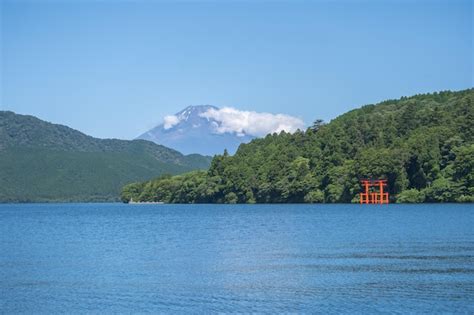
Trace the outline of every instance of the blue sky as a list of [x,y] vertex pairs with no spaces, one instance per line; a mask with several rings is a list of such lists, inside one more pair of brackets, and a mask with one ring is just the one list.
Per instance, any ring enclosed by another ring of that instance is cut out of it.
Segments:
[[1,1],[1,72],[0,109],[34,115],[49,121],[65,124],[94,136],[131,139],[160,122],[165,115],[177,112],[188,105],[211,104],[261,112],[282,113],[299,117],[309,124],[316,118],[331,119],[353,108],[387,99],[440,90],[457,90],[473,87],[473,12],[472,1],[225,1],[184,2],[160,1]]

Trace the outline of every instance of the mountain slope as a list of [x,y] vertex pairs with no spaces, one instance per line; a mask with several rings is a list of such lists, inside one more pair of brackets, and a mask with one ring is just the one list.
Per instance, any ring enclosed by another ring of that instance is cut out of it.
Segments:
[[214,157],[209,170],[125,186],[122,192],[122,198],[125,202],[131,198],[135,200],[158,200],[183,203],[200,202],[252,203],[257,202],[356,202],[360,190],[359,178],[387,178],[392,201],[405,202],[474,202],[474,88],[462,91],[417,95],[366,106],[343,114],[326,125],[316,124],[304,132],[273,134],[242,145],[234,156],[222,155]]
[[229,152],[234,153],[240,144],[248,142],[255,137],[247,135],[238,135],[234,133],[217,133],[215,130],[219,123],[212,119],[201,117],[201,115],[210,109],[217,109],[217,107],[209,105],[201,105],[197,106],[189,106],[181,111],[172,116],[168,116],[169,120],[162,124],[141,135],[137,138],[151,141],[177,150],[186,154],[197,153],[208,155],[221,154],[226,148]]
[[97,139],[65,126],[49,123],[32,116],[20,115],[6,111],[0,111],[0,201],[93,201],[116,200],[121,186],[127,182],[149,179],[166,173],[177,174],[196,169],[206,169],[211,158],[197,155],[185,156],[174,150],[143,140],[130,141],[113,139]]

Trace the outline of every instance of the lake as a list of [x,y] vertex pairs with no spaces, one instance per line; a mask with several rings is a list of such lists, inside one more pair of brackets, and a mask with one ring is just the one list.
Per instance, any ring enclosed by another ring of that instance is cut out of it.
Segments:
[[112,204],[2,204],[0,208],[0,313],[115,312],[165,312],[180,313],[241,312],[398,313],[474,313],[474,206],[469,204],[379,205],[136,205]]

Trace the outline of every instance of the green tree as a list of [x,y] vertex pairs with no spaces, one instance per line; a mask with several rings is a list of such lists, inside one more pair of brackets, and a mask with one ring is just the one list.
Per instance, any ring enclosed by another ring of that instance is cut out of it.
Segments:
[[324,193],[320,190],[312,190],[314,191],[310,191],[305,195],[304,200],[307,203],[320,203],[324,202]]
[[399,203],[420,203],[424,201],[425,200],[425,196],[424,192],[422,192],[416,189],[409,189],[404,191],[403,191],[399,194],[398,194],[396,202]]

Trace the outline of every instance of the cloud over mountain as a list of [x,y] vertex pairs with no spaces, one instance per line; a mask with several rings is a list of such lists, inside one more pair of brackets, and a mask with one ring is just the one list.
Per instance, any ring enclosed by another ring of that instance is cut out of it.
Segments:
[[185,154],[196,153],[207,155],[221,154],[226,148],[230,154],[234,154],[240,144],[249,142],[256,137],[262,137],[269,133],[284,131],[293,132],[298,129],[304,129],[304,124],[301,119],[291,116],[282,114],[260,113],[252,111],[243,111],[230,107],[220,108],[210,105],[189,106],[174,115],[164,116],[163,123],[141,135],[137,138],[152,141],[177,150]]
[[180,122],[180,119],[175,115],[168,115],[164,117],[164,121],[163,126],[165,130],[169,129],[176,125]]
[[304,129],[304,122],[299,118],[283,114],[274,114],[262,112],[260,113],[253,111],[244,111],[229,107],[225,107],[223,108],[210,108],[206,111],[200,114],[201,117],[214,121],[215,132],[220,134],[227,133],[235,133],[240,136],[245,135],[250,135],[260,137],[270,133],[285,131],[288,132],[294,132],[299,129]]

